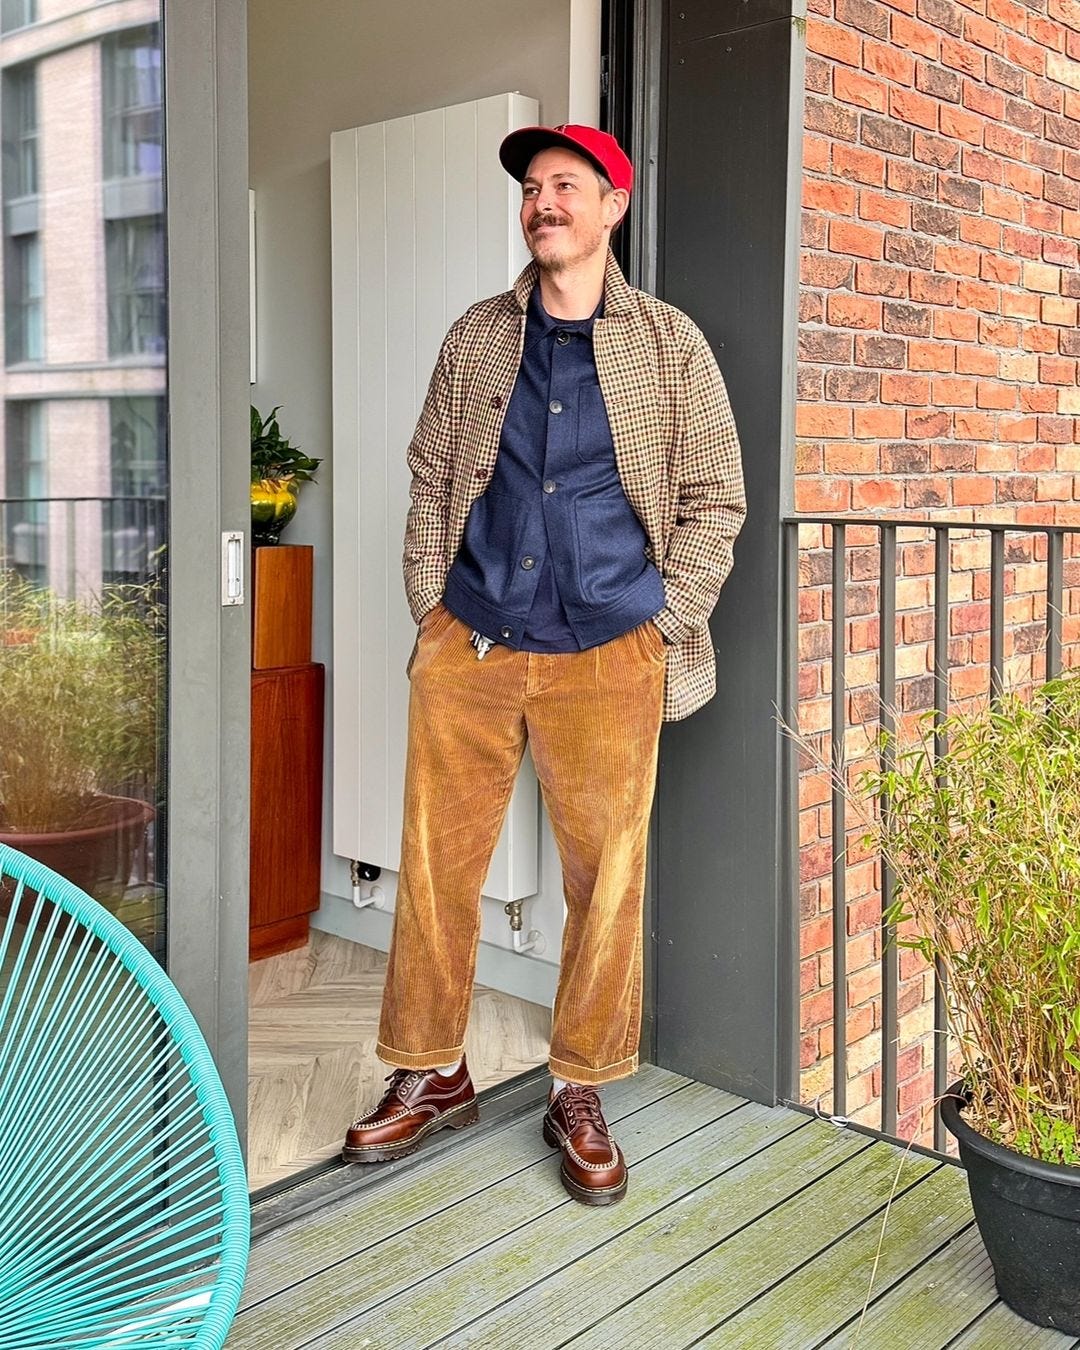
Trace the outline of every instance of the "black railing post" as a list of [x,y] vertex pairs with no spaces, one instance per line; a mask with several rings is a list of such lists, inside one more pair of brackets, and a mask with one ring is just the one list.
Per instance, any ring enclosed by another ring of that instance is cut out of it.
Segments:
[[[897,530],[895,525],[880,525],[879,667],[879,692],[882,770],[887,773],[895,764],[895,719],[893,713],[896,701],[895,655],[896,637],[896,552]],[[882,1131],[895,1135],[897,1118],[898,951],[892,939],[896,933],[893,926],[882,924]],[[892,904],[894,887],[891,870],[885,858],[880,858],[882,910]],[[887,816],[887,801],[881,803],[882,814]]]
[[832,575],[831,596],[832,644],[831,737],[830,762],[832,781],[831,805],[833,910],[833,1038],[834,1060],[832,1115],[846,1115],[847,1069],[846,1065],[847,993],[846,947],[847,933],[846,876],[846,807],[843,783],[845,771],[846,689],[846,532],[843,524],[832,525]]
[[991,527],[990,608],[990,692],[992,703],[998,703],[1004,691],[1004,583],[1005,531],[1003,527]]
[[1062,665],[1063,575],[1064,567],[1064,535],[1061,530],[1047,530],[1047,574],[1046,663],[1045,677],[1048,681],[1061,675]]

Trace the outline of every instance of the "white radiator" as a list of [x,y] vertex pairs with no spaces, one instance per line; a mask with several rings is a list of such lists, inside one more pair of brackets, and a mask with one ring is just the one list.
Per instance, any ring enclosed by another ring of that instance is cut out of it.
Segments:
[[[507,131],[538,122],[538,103],[513,93],[335,133],[331,139],[333,333],[333,627],[333,848],[338,855],[399,870],[408,692],[404,668],[416,634],[404,598],[400,560],[410,481],[405,455],[444,333],[471,302],[507,289],[528,259],[518,224],[520,190],[500,166],[496,151]],[[522,769],[483,893],[499,900],[522,899],[538,890],[539,793],[530,761]]]

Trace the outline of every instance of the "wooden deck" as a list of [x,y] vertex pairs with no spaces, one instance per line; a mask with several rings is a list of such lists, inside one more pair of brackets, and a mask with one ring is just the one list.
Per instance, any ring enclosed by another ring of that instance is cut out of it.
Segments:
[[[244,1301],[225,1350],[383,1350],[470,1346],[494,1350],[638,1350],[700,1346],[750,1350],[945,1350],[1049,1350],[1080,1346],[1074,1337],[1033,1327],[998,1301],[988,1260],[973,1223],[963,1171],[785,1108],[769,1109],[647,1065],[637,1076],[604,1089],[605,1110],[632,1167],[627,1198],[613,1208],[586,1208],[570,1200],[558,1180],[558,1155],[543,1145],[537,1112],[460,1133],[451,1147],[269,1233],[255,1241]],[[882,1216],[897,1183],[866,1315],[858,1328],[881,1234]]]

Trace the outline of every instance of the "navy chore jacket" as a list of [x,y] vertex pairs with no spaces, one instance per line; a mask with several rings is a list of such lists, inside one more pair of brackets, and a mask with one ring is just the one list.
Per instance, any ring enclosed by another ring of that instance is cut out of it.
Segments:
[[580,321],[557,320],[545,313],[537,285],[529,298],[522,360],[502,429],[491,485],[471,506],[459,552],[447,576],[443,603],[458,618],[489,638],[517,649],[544,652],[567,652],[591,647],[613,639],[657,614],[665,603],[662,577],[646,555],[648,536],[625,496],[618,474],[610,426],[598,380],[592,342],[595,315]]
[[[665,720],[686,718],[712,696],[716,687],[715,649],[707,621],[733,562],[733,544],[746,514],[738,436],[723,380],[705,336],[683,312],[628,285],[610,251],[606,263],[603,313],[594,320],[592,342],[597,378],[613,441],[615,465],[625,497],[647,536],[648,557],[661,572],[665,604],[651,619],[666,638]],[[529,301],[540,275],[534,261],[525,268],[511,290],[475,304],[453,324],[442,345],[407,456],[412,477],[403,551],[404,588],[413,619],[419,625],[443,598],[473,508],[495,478],[511,399],[521,371]],[[578,534],[594,527],[601,543],[611,500],[598,495],[590,507],[574,512]],[[507,575],[531,555],[513,537],[505,556]],[[507,528],[524,532],[524,520],[512,513]]]

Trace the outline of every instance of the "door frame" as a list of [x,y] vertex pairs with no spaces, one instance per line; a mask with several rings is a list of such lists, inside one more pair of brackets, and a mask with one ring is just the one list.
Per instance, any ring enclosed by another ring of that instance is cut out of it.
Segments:
[[165,195],[168,278],[169,535],[168,546],[167,970],[199,1022],[219,1068],[243,1142],[247,1115],[247,1037],[250,621],[248,605],[222,606],[222,531],[249,532],[249,381],[246,0],[164,0]]

